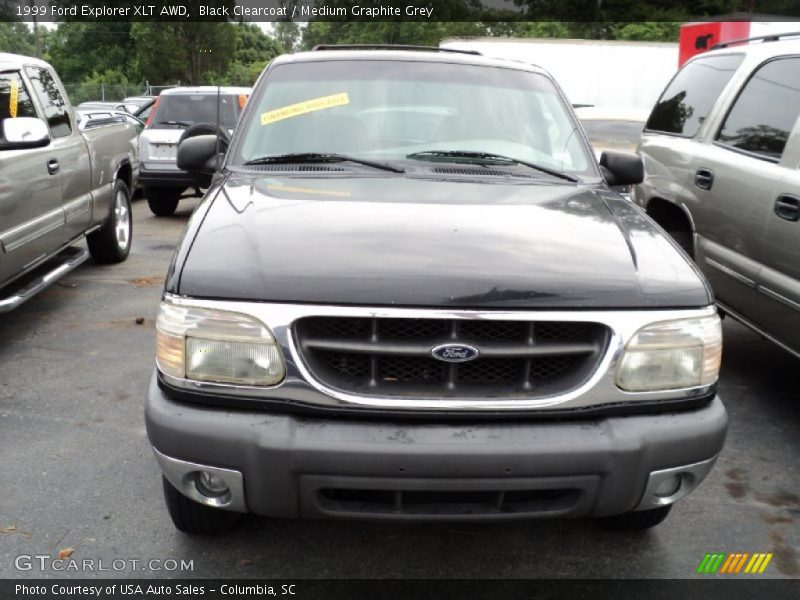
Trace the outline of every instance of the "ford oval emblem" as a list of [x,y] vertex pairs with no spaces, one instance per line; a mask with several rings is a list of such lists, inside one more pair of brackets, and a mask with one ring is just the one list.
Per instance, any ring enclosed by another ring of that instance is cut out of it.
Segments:
[[431,352],[434,358],[445,362],[456,363],[471,361],[478,357],[479,351],[472,346],[460,344],[445,344],[433,348]]

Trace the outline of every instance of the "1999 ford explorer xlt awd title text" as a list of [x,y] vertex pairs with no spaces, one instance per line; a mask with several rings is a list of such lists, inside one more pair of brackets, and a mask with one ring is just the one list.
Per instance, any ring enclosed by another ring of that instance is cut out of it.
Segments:
[[721,329],[711,292],[687,256],[640,209],[607,187],[641,182],[642,162],[633,155],[606,152],[599,166],[569,105],[549,75],[535,66],[434,49],[351,49],[339,47],[280,57],[261,74],[218,171],[217,138],[205,135],[186,138],[177,150],[180,167],[210,180],[208,192],[188,224],[169,271],[157,322],[157,367],[146,400],[147,431],[163,473],[166,502],[176,527],[187,532],[208,533],[228,529],[244,511],[266,516],[391,519],[492,519],[594,516],[617,528],[648,528],[662,521],[673,503],[695,489],[710,470],[723,445],[728,417],[715,393],[721,354]]

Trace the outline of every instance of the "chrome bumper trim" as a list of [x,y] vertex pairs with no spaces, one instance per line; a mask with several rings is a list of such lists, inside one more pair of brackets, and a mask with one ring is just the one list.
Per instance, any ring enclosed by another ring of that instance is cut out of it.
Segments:
[[[267,387],[254,387],[193,381],[161,374],[162,381],[169,386],[194,393],[287,401],[302,404],[335,408],[361,408],[426,411],[518,411],[553,408],[572,409],[641,401],[688,399],[710,395],[715,385],[651,392],[626,392],[617,387],[615,380],[617,363],[628,340],[643,326],[660,321],[716,315],[716,307],[711,306],[698,309],[668,310],[519,311],[423,309],[379,307],[355,307],[200,300],[166,294],[165,299],[178,305],[202,307],[248,314],[260,320],[271,329],[283,352],[286,365],[286,378],[278,385]],[[387,318],[413,318],[596,322],[605,324],[611,331],[609,345],[596,370],[582,385],[563,394],[532,399],[519,398],[463,399],[379,397],[353,394],[326,386],[313,377],[298,351],[293,334],[293,323],[298,319],[310,316],[337,316]]]
[[[708,460],[688,465],[650,472],[647,485],[639,504],[634,510],[638,511],[656,508],[672,504],[686,496],[699,486],[711,470],[718,457],[714,457]],[[671,485],[672,481],[678,481],[677,488],[671,493],[665,495],[657,493],[659,486],[663,484]]]
[[[244,491],[243,477],[241,472],[234,470],[226,469],[184,461],[164,455],[153,447],[155,456],[166,479],[180,492],[191,499],[202,504],[215,508],[237,512],[247,512]],[[230,492],[221,497],[213,498],[204,495],[199,492],[195,484],[196,478],[200,471],[206,471],[214,474],[223,479]]]

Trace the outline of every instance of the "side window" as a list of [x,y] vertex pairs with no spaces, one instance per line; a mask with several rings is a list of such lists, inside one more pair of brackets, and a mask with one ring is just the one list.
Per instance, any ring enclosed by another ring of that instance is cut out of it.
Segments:
[[776,162],[780,160],[789,136],[800,114],[800,58],[794,57],[773,60],[760,67],[750,78],[740,93],[729,113],[717,137],[717,141],[721,144],[756,154],[762,157]]
[[[6,72],[0,74],[0,120],[4,119],[22,117],[36,117],[35,109],[30,96],[18,72]],[[0,148],[5,141],[4,134],[0,126]]]
[[32,83],[36,94],[43,107],[53,138],[63,137],[71,134],[71,129],[68,106],[56,84],[54,77],[47,69],[35,67],[27,67],[26,71]]
[[694,136],[707,116],[719,95],[743,60],[743,55],[737,54],[699,58],[689,63],[677,74],[667,87],[656,104],[647,122],[646,129],[690,137]]
[[36,117],[35,110],[30,96],[18,72],[7,72],[5,73],[0,73],[0,119],[23,117]]

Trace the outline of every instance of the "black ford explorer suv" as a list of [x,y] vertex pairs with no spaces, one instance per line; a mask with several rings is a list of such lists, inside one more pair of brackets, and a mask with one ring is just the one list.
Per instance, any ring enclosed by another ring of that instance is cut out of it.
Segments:
[[214,180],[188,225],[169,272],[157,322],[157,367],[146,401],[147,431],[163,473],[166,502],[176,527],[190,533],[212,533],[231,527],[240,513],[285,517],[397,519],[515,519],[592,516],[615,528],[642,529],[661,523],[673,503],[694,490],[710,470],[723,446],[728,416],[715,393],[721,353],[721,330],[711,291],[686,255],[639,208],[608,189],[641,181],[641,162],[635,156],[606,152],[599,167],[580,126],[552,78],[538,67],[465,53],[402,49],[329,48],[277,58],[262,74],[222,161],[214,135],[185,138],[177,152],[181,168]]

